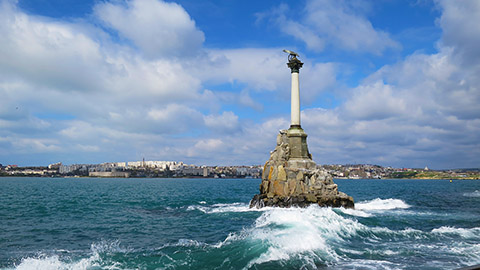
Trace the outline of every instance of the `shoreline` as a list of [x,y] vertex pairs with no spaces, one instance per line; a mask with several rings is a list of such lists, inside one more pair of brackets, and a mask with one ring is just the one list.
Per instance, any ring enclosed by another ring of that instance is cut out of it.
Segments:
[[[56,176],[34,175],[0,175],[0,178],[25,178],[29,177],[34,178],[60,178],[67,179],[74,178],[78,178],[111,179],[227,179],[243,179],[248,180],[257,179],[261,180],[261,178],[243,177],[217,177],[219,178],[211,177],[188,176],[176,177],[125,177],[113,176],[109,177],[105,176]],[[340,180],[448,180],[480,180],[480,178],[476,177],[456,178],[430,178],[426,177],[414,178],[355,178],[337,177],[332,178],[335,180],[339,179]]]

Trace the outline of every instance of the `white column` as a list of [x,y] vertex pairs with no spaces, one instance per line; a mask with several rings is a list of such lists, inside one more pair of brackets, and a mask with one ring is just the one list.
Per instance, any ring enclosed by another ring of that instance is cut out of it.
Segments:
[[291,85],[291,126],[300,126],[300,103],[299,82],[299,73],[297,72],[293,72],[291,78],[292,76]]

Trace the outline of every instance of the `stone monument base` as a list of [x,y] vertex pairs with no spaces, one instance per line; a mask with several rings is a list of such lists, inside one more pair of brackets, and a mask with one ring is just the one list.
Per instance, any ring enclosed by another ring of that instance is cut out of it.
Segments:
[[259,208],[267,206],[286,207],[305,207],[315,203],[320,206],[354,208],[354,203],[353,198],[339,191],[330,174],[318,165],[310,158],[310,154],[306,155],[309,157],[292,158],[290,154],[291,149],[306,149],[306,142],[304,148],[300,145],[290,145],[295,140],[291,140],[287,131],[282,130],[277,137],[277,146],[271,153],[270,159],[265,163],[260,188],[260,194],[255,195],[250,203],[250,208],[254,207]]
[[330,197],[316,196],[312,194],[293,196],[274,196],[268,197],[268,195],[262,194],[256,194],[253,198],[250,203],[250,208],[275,207],[289,208],[290,207],[307,207],[313,204],[317,204],[322,207],[335,207],[354,208],[353,198],[342,192],[339,192],[339,195]]

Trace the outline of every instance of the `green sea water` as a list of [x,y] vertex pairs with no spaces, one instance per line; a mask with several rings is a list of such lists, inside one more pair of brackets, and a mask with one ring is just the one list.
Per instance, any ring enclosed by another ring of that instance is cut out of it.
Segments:
[[480,181],[416,180],[335,180],[340,190],[354,197],[356,202],[356,209],[337,209],[313,207],[302,209],[249,209],[248,204],[253,195],[258,193],[259,179],[151,179],[43,178],[0,178],[0,269],[411,269],[451,269],[480,263]]

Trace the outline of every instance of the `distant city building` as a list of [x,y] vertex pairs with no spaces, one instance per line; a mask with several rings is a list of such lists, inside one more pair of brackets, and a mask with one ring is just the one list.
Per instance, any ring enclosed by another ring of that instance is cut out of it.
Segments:
[[[182,162],[168,161],[142,161],[131,162],[110,162],[98,164],[79,164],[65,165],[59,162],[47,166],[27,167],[19,167],[15,165],[0,166],[0,176],[40,176],[44,177],[59,176],[80,176],[103,177],[176,177],[231,178],[260,178],[263,171],[263,166],[258,165],[254,166],[206,166],[188,165]],[[455,178],[472,179],[476,179],[480,178],[480,169],[456,170],[445,170],[441,171],[431,170],[427,167],[423,169],[397,168],[366,164],[342,165],[322,165],[334,178],[355,179],[377,179],[400,178],[421,178],[450,179]]]

